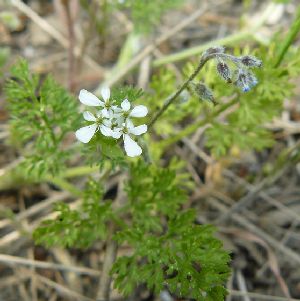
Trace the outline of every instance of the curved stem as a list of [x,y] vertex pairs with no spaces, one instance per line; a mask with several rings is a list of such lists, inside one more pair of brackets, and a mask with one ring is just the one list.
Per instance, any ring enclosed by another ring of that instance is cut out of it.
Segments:
[[176,92],[168,97],[161,108],[154,116],[148,125],[148,130],[151,128],[158,119],[168,108],[188,86],[189,83],[194,80],[194,79],[208,61],[213,58],[220,54],[218,53],[212,53],[214,54],[207,55],[201,58],[199,65],[197,67],[194,72],[181,86]]

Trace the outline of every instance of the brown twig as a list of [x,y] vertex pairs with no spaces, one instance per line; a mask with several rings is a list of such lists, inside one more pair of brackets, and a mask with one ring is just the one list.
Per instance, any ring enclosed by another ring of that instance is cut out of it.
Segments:
[[[41,17],[27,5],[23,2],[20,0],[11,0],[11,4],[23,13],[35,23],[43,30],[47,33],[53,38],[57,41],[65,48],[69,48],[69,42],[57,29],[52,26],[45,20]],[[87,65],[88,65],[102,77],[105,75],[106,71],[103,67],[98,64],[97,62],[87,55],[83,55],[85,56],[83,58]],[[80,48],[76,46],[75,46],[73,50],[74,50],[74,54],[77,58],[81,53],[80,52]]]
[[279,301],[300,301],[300,299],[289,298],[277,296],[267,295],[262,294],[258,293],[250,292],[243,292],[236,290],[229,290],[229,293],[233,296],[243,296],[247,295],[247,296],[255,298],[255,300],[260,300]]
[[117,243],[115,240],[111,239],[115,232],[115,226],[112,221],[109,227],[109,231],[107,239],[107,244],[105,253],[104,262],[102,270],[97,294],[96,301],[105,301],[109,300],[110,294],[110,288],[111,280],[110,271],[113,264],[115,260],[117,251]]
[[[110,288],[112,279],[110,275],[111,269],[116,258],[118,246],[116,241],[112,238],[115,233],[117,228],[115,223],[112,220],[109,225],[108,231],[108,235],[106,240],[107,244],[103,266],[97,292],[96,301],[108,301],[110,298]],[[123,186],[123,179],[124,175],[121,175],[118,182],[119,183],[118,188],[117,196],[113,205],[114,209],[116,210],[121,207],[125,198]]]
[[199,18],[203,14],[208,10],[208,6],[206,2],[201,8],[185,19],[177,25],[163,34],[159,37],[151,44],[147,46],[128,63],[127,65],[111,78],[106,81],[105,85],[111,86],[116,83],[121,79],[147,56],[153,52],[156,48],[158,46],[180,31]]
[[74,79],[74,77],[76,73],[76,62],[74,52],[75,43],[75,39],[76,39],[74,31],[73,20],[71,12],[70,1],[68,0],[61,0],[61,2],[64,8],[66,15],[66,20],[68,32],[69,45],[68,46],[68,81],[69,91],[74,92],[76,88],[76,82]]
[[54,263],[35,260],[20,257],[3,254],[0,254],[0,260],[1,264],[5,264],[15,266],[25,265],[24,266],[46,269],[54,269],[56,270],[72,272],[80,274],[98,277],[100,273],[96,270],[95,270],[88,268],[83,267],[69,266],[61,264]]

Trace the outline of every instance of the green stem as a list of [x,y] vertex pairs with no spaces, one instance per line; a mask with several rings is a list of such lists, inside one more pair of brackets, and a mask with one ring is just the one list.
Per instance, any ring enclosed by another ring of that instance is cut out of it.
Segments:
[[70,178],[77,177],[94,173],[95,172],[99,171],[99,167],[97,166],[80,166],[76,167],[68,168],[62,176],[64,178]]
[[[63,190],[69,191],[71,193],[76,196],[81,196],[82,192],[78,189],[72,184],[65,179],[70,178],[86,175],[99,171],[99,167],[81,166],[77,167],[67,169],[65,173],[60,177],[54,177],[47,175],[43,180],[49,181]],[[103,170],[100,176],[101,180],[102,179],[106,178],[109,174],[111,169],[109,165],[103,169]]]
[[248,31],[241,31],[239,32],[231,35],[227,37],[209,42],[199,46],[193,47],[183,51],[176,53],[157,59],[153,61],[153,66],[156,67],[170,63],[175,62],[197,55],[201,53],[208,48],[217,45],[225,45],[232,44],[245,39],[252,36],[252,33]]
[[148,126],[148,130],[151,128],[158,119],[168,108],[178,97],[182,92],[184,90],[188,87],[189,83],[194,80],[194,79],[197,75],[202,69],[209,60],[217,56],[219,54],[217,53],[212,53],[214,54],[207,55],[201,58],[199,65],[197,67],[194,72],[181,86],[177,91],[166,99],[161,109],[157,112],[149,123]]
[[173,54],[157,59],[153,61],[153,66],[158,67],[162,65],[178,61],[183,60],[192,56],[198,55],[208,48],[212,46],[219,45],[228,45],[247,39],[247,38],[256,39],[256,34],[263,25],[270,15],[274,12],[274,7],[277,5],[271,2],[264,11],[264,13],[260,16],[259,21],[251,26],[249,30],[243,30],[239,32],[235,33],[223,38],[214,40],[202,45],[198,46]]
[[295,39],[300,30],[300,6],[299,6],[297,11],[295,19],[287,36],[283,43],[279,53],[278,58],[274,66],[275,68],[279,66],[288,50],[291,45]]
[[185,128],[173,136],[169,138],[159,142],[157,144],[158,147],[164,149],[173,144],[179,141],[185,137],[186,137],[196,131],[198,128],[210,123],[214,120],[214,118],[227,109],[238,102],[238,98],[234,98],[233,100],[219,107],[219,108],[203,119]]
[[69,192],[75,196],[76,196],[80,197],[82,194],[80,190],[78,189],[73,185],[67,181],[62,178],[57,178],[47,177],[46,180],[57,186],[61,189]]

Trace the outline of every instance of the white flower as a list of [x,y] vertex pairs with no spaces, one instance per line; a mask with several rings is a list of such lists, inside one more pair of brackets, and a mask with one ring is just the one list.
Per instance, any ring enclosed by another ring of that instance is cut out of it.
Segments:
[[147,125],[143,124],[135,127],[130,118],[135,117],[145,117],[148,113],[147,106],[139,105],[131,109],[131,105],[128,99],[123,100],[120,107],[116,106],[113,100],[110,99],[110,88],[103,88],[101,91],[102,100],[86,90],[81,90],[79,96],[80,102],[88,106],[97,107],[101,107],[100,111],[95,115],[87,111],[83,113],[84,120],[93,122],[92,124],[78,129],[75,134],[78,140],[87,144],[98,130],[105,136],[115,138],[113,139],[118,139],[122,136],[123,138],[125,151],[128,156],[133,157],[141,155],[142,149],[132,138],[133,135],[139,136],[147,132]]
[[123,128],[117,128],[113,130],[113,132],[112,137],[113,137],[117,139],[123,136],[124,145],[125,151],[128,156],[133,157],[141,155],[142,151],[141,147],[132,139],[130,135],[134,135],[138,136],[143,134],[147,132],[147,125],[144,124],[136,127],[135,128],[131,122],[127,122],[126,124],[124,123],[122,127]]
[[142,105],[139,105],[130,110],[131,106],[130,101],[129,103],[128,99],[125,99],[121,104],[121,108],[117,108],[114,110],[115,114],[115,117],[121,121],[122,124],[125,121],[129,121],[131,117],[137,117],[139,118],[144,117],[148,114],[148,110],[146,106]]
[[103,99],[103,101],[90,92],[86,90],[82,89],[79,94],[79,99],[81,103],[88,106],[92,106],[96,107],[98,106],[104,108],[102,109],[106,108],[108,110],[109,114],[113,114],[113,110],[117,108],[117,107],[113,105],[113,101],[110,98],[110,89],[107,87],[105,87],[101,89],[101,95]]
[[96,116],[92,114],[93,113],[87,111],[83,113],[83,116],[85,120],[89,121],[93,121],[94,123],[92,124],[81,128],[76,131],[75,134],[78,140],[84,143],[88,143],[92,138],[97,130],[101,130],[99,131],[105,136],[112,136],[113,132],[110,127],[111,127],[111,121],[108,119],[110,116],[107,110],[103,108],[103,110],[98,112]]

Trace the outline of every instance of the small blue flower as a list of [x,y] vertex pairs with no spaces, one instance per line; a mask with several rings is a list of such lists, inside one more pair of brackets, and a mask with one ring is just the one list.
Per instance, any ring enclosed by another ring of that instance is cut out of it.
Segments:
[[250,87],[246,85],[242,88],[243,93],[244,92],[246,92],[250,91]]

